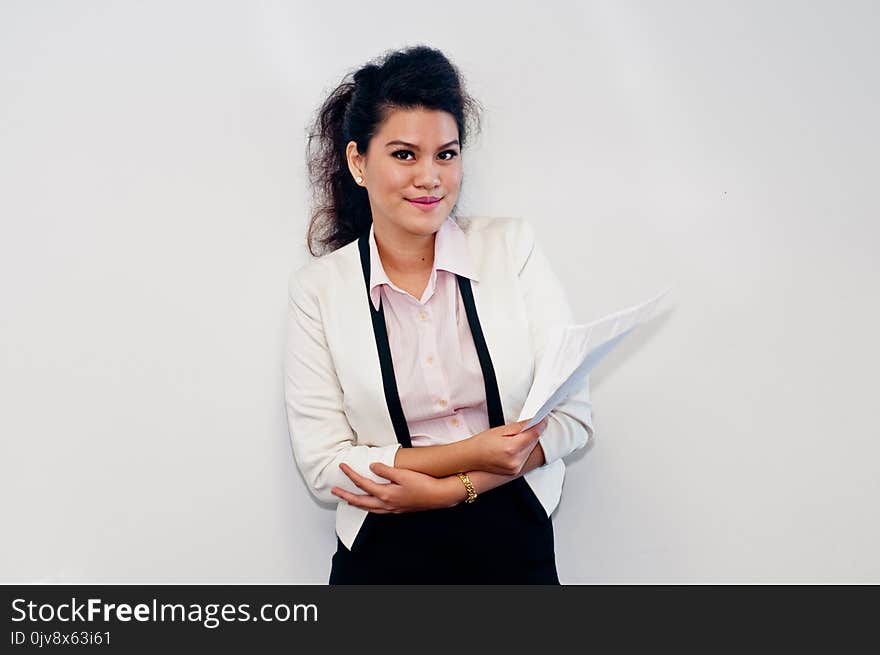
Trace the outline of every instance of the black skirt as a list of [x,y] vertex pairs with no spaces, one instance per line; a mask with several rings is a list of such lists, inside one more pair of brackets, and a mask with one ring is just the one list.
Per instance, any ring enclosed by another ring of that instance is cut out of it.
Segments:
[[524,477],[515,480],[480,494],[474,503],[462,503],[450,508],[392,514],[368,513],[350,551],[337,537],[337,552],[333,555],[329,584],[560,584],[556,569],[553,524]]

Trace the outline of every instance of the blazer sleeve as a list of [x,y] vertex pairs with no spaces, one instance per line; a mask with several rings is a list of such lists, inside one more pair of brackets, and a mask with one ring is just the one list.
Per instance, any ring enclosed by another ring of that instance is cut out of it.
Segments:
[[313,495],[319,500],[327,502],[343,502],[329,490],[335,486],[360,494],[364,493],[338,466],[344,461],[358,473],[380,483],[389,481],[371,472],[369,465],[377,461],[392,467],[399,443],[382,446],[356,445],[356,437],[343,410],[343,394],[325,336],[319,305],[316,298],[305,290],[295,272],[289,277],[289,305],[285,365],[285,400],[289,434],[296,463]]
[[[556,326],[576,323],[574,316],[563,286],[536,239],[531,224],[525,219],[519,219],[518,260],[518,276],[527,311],[532,339],[536,349],[536,362],[540,361],[550,333]],[[548,425],[539,438],[546,460],[545,465],[560,459],[585,446],[594,433],[588,375],[568,398],[549,413]]]

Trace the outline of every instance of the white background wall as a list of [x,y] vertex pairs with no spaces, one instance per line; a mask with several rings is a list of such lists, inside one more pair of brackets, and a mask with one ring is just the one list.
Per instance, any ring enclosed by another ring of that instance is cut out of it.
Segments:
[[314,503],[293,462],[281,396],[287,274],[304,262],[308,195],[304,155],[306,127],[315,108],[344,74],[387,49],[425,43],[442,49],[465,73],[470,90],[486,107],[484,132],[465,154],[466,179],[461,213],[527,216],[536,223],[582,322],[642,300],[668,283],[673,285],[671,308],[614,352],[591,377],[597,436],[593,447],[570,458],[563,502],[554,517],[562,582],[880,582],[880,432],[873,412],[878,385],[878,192],[880,20],[875,2],[564,2],[497,5],[454,1],[418,8],[407,2],[355,3],[233,2],[5,2],[0,5],[0,397],[1,582],[326,582],[335,541],[332,510]]

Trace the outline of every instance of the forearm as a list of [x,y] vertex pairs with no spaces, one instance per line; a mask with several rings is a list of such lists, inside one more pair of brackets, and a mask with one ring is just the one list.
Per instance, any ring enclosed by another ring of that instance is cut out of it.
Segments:
[[[479,470],[467,471],[468,476],[478,494],[502,485],[511,481],[545,464],[544,451],[539,441],[533,449],[520,472],[515,475],[509,475],[497,474]],[[458,489],[459,501],[464,501],[467,497],[466,487],[457,480],[457,476],[453,476],[457,485],[451,483],[450,487]]]
[[450,476],[462,471],[467,471],[478,466],[478,460],[472,439],[468,438],[460,441],[436,446],[402,447],[397,450],[394,461],[394,467],[409,469],[439,478]]

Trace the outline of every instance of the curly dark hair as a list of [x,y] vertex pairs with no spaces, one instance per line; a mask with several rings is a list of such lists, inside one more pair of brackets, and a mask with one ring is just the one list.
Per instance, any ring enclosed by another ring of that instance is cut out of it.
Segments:
[[309,132],[306,154],[309,177],[315,196],[307,237],[309,251],[314,256],[335,250],[353,241],[370,229],[372,218],[367,191],[353,180],[348,167],[346,149],[348,142],[355,140],[359,154],[365,154],[371,139],[393,109],[422,109],[446,111],[454,117],[458,126],[460,147],[464,148],[471,126],[479,133],[481,105],[465,92],[462,73],[438,50],[422,44],[402,50],[386,52],[353,73],[348,73],[320,107]]

